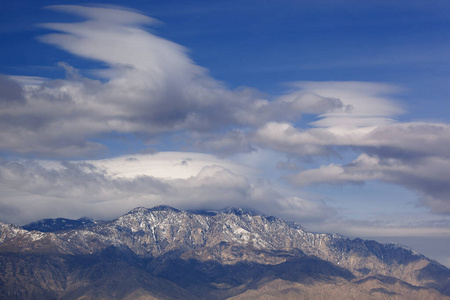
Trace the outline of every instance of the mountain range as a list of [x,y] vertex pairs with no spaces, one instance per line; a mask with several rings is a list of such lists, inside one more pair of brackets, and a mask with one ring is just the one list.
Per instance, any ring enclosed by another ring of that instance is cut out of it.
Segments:
[[450,299],[450,269],[404,246],[396,244],[381,244],[370,240],[352,239],[336,234],[310,233],[297,224],[288,222],[250,210],[231,208],[220,211],[183,211],[167,206],[157,206],[152,208],[139,207],[114,220],[101,221],[84,218],[77,220],[59,219],[46,219],[22,226],[0,222],[0,299],[232,299]]

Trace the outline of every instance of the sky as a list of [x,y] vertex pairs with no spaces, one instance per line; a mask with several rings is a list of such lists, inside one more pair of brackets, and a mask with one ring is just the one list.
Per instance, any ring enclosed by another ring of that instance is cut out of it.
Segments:
[[40,0],[5,0],[0,6],[0,221],[22,225],[46,217],[113,219],[138,206],[170,205],[180,209],[219,209],[232,206],[250,208],[300,224],[309,231],[333,233],[404,244],[450,267],[450,101],[450,3],[446,1],[204,1],[196,0],[150,1],[79,1],[75,3]]

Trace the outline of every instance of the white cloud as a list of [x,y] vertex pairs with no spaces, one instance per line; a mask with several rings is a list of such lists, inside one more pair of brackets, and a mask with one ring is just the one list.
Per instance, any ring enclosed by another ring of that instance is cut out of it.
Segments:
[[[297,89],[280,98],[279,102],[299,103],[305,111],[318,114],[319,120],[312,122],[313,128],[301,129],[295,127],[294,123],[289,123],[286,119],[279,121],[274,119],[257,129],[253,137],[254,142],[262,146],[297,155],[316,156],[327,156],[337,153],[335,146],[381,146],[369,136],[373,131],[380,132],[379,128],[390,128],[390,124],[395,124],[393,117],[403,112],[399,105],[386,95],[397,90],[391,85],[361,82],[300,82],[290,84]],[[286,109],[287,112],[293,109]]]
[[302,130],[295,128],[292,124],[275,122],[269,122],[255,132],[253,139],[256,143],[268,148],[287,153],[305,156],[330,155],[334,150],[330,147],[334,145],[331,141],[336,138],[327,130],[320,129],[316,128],[307,130]]
[[237,164],[229,160],[221,159],[209,154],[181,152],[160,152],[153,154],[140,154],[129,156],[130,155],[108,159],[85,161],[98,168],[103,169],[114,177],[129,178],[133,178],[137,176],[151,176],[156,178],[171,179],[186,179],[190,177],[198,175],[204,167],[219,166],[227,169],[237,174],[243,174],[247,177],[253,177],[256,172],[253,168],[241,164]]
[[143,15],[137,11],[123,7],[105,6],[98,7],[92,6],[64,5],[52,5],[45,8],[50,9],[68,13],[73,14],[92,19],[96,19],[105,23],[122,24],[152,24],[159,23],[159,21],[150,17]]

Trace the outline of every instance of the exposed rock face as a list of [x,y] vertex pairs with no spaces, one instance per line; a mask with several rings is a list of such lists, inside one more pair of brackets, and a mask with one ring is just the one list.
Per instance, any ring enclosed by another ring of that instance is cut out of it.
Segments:
[[83,219],[77,220],[56,219],[37,222],[23,227],[30,231],[14,225],[0,223],[0,298],[11,299],[61,298],[76,299],[83,296],[92,299],[196,298],[259,297],[257,292],[280,287],[280,291],[273,290],[274,297],[279,297],[282,289],[289,289],[289,295],[303,294],[310,298],[315,292],[311,285],[317,286],[317,296],[326,294],[326,290],[365,295],[366,298],[382,299],[386,296],[408,299],[419,299],[425,295],[431,299],[441,299],[450,294],[450,270],[423,256],[402,246],[358,239],[353,240],[337,235],[309,233],[298,225],[242,209],[230,209],[219,212],[194,212],[182,211],[166,206],[158,206],[151,209],[140,207],[115,220],[106,222]]

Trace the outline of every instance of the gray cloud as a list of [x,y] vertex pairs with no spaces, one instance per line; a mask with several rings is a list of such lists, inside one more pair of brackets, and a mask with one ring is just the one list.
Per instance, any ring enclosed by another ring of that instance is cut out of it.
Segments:
[[5,76],[0,75],[0,108],[11,105],[16,104],[24,104],[25,100],[23,87],[15,81]]
[[292,154],[317,156],[322,155],[329,155],[336,151],[336,147],[349,147],[358,148],[368,152],[388,157],[400,157],[404,159],[416,157],[433,156],[448,157],[450,144],[450,125],[442,123],[432,123],[416,122],[364,127],[348,127],[312,128],[304,130],[295,127],[291,124],[287,123],[270,122],[256,131],[254,139],[258,144]]
[[[389,126],[381,126],[376,128],[368,134],[359,146],[366,147],[368,151],[375,152],[388,157],[399,157],[403,159],[410,157],[436,156],[440,157],[449,158],[450,154],[448,150],[450,147],[450,125],[443,123],[410,122],[406,123],[393,124]],[[370,149],[371,147],[377,149]]]
[[192,134],[192,141],[191,146],[195,149],[209,153],[214,153],[220,156],[227,156],[238,153],[246,153],[258,150],[253,145],[251,140],[248,136],[248,132],[240,129],[234,129],[229,131],[222,134],[213,133],[209,134],[201,133],[203,134]]
[[405,161],[397,158],[384,158],[372,155],[362,154],[354,161],[346,165],[333,164],[321,167],[317,169],[310,169],[288,177],[288,178],[294,185],[303,186],[314,184],[361,184],[369,180],[376,180],[401,185],[418,192],[420,196],[420,203],[430,208],[434,213],[443,214],[450,214],[450,162],[449,158],[429,157],[414,160],[413,165],[409,160]]

